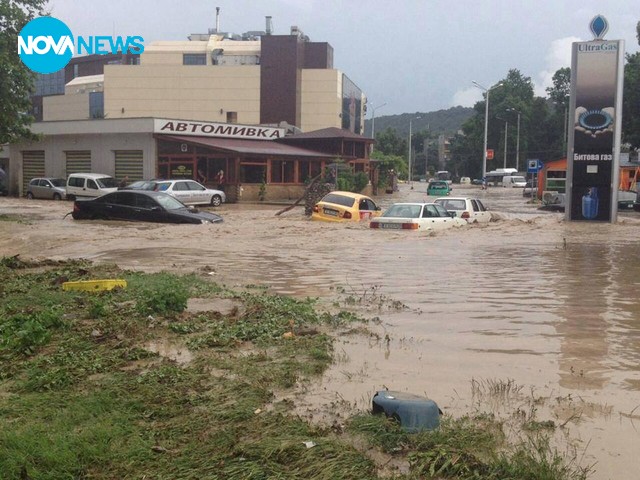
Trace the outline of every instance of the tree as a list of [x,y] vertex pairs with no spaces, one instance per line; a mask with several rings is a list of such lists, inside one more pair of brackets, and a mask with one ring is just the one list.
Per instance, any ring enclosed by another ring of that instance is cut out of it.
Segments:
[[625,56],[627,61],[624,70],[623,112],[622,135],[623,142],[628,144],[634,149],[640,149],[640,51],[634,54]]
[[408,167],[405,157],[394,155],[387,155],[378,150],[374,150],[371,155],[371,158],[378,161],[379,169],[379,186],[383,187],[388,184],[389,171],[394,170],[399,177],[406,178],[408,173]]
[[[532,107],[534,103],[534,93],[533,84],[530,77],[523,76],[517,69],[510,69],[505,79],[501,81],[502,85],[491,90],[490,97],[487,144],[488,148],[503,152],[505,140],[508,142],[508,157],[507,166],[515,166],[515,151],[517,128],[509,128],[509,137],[504,140],[504,121],[496,117],[500,117],[508,119],[512,126],[516,125],[517,114],[513,110],[520,111],[521,131],[520,142],[522,159],[528,147],[528,133],[532,130],[528,125],[535,125],[530,120]],[[485,100],[476,103],[474,107],[476,114],[464,123],[462,130],[464,135],[456,135],[451,142],[451,151],[452,157],[449,170],[458,172],[459,175],[480,176],[482,170],[485,105]],[[496,168],[497,162],[488,161],[487,170]]]
[[0,145],[22,139],[32,139],[36,137],[30,132],[29,127],[33,119],[28,113],[32,107],[29,96],[33,89],[34,73],[23,64],[17,52],[17,40],[20,30],[37,14],[41,14],[46,0],[0,0]]
[[376,140],[375,149],[385,155],[407,156],[407,140],[399,136],[396,129],[389,127],[381,133],[376,133]]
[[569,104],[571,89],[571,69],[568,67],[564,67],[555,72],[552,78],[553,86],[546,88],[546,91],[549,95],[549,97],[558,111],[564,113],[565,109],[568,108]]

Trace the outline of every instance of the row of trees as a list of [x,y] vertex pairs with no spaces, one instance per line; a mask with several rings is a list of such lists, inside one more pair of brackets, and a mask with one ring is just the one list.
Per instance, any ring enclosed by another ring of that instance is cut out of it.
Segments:
[[[516,69],[510,70],[505,78],[498,82],[503,84],[491,90],[488,121],[488,148],[495,150],[494,160],[486,162],[488,170],[504,166],[504,146],[507,141],[507,167],[516,167],[518,111],[520,115],[519,156],[519,169],[524,171],[526,160],[536,158],[545,161],[554,160],[566,156],[567,122],[568,124],[571,68],[561,68],[553,75],[551,87],[547,88],[547,98],[536,96],[531,78],[524,76]],[[450,145],[450,158],[445,167],[456,176],[481,177],[485,111],[485,99],[474,105],[475,114],[462,125],[462,133],[454,136]],[[626,56],[624,79],[622,134],[623,148],[627,151],[640,151],[640,51]],[[399,136],[395,130],[388,129],[376,135],[376,149],[372,156],[382,161],[382,169],[393,168],[406,178],[408,149],[407,140]],[[428,130],[416,131],[412,136],[412,146],[415,152],[413,172],[415,177],[424,174],[427,161],[429,170],[433,171],[437,157],[437,139]],[[638,42],[640,45],[640,21],[637,27]],[[505,136],[505,123],[509,126]],[[424,154],[425,142],[429,146]]]

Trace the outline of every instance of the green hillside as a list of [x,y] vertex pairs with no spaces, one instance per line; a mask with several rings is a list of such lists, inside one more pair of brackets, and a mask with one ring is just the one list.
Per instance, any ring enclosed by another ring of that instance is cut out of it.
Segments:
[[[413,113],[405,113],[397,115],[376,116],[375,121],[375,131],[379,132],[383,131],[389,127],[396,129],[400,135],[408,135],[409,131],[409,123],[412,118],[412,128],[414,132],[427,129],[436,134],[454,135],[461,127],[464,122],[474,114],[474,109],[457,106],[446,110],[440,110],[432,112],[424,113],[417,112]],[[371,119],[365,120],[365,136],[371,136]]]

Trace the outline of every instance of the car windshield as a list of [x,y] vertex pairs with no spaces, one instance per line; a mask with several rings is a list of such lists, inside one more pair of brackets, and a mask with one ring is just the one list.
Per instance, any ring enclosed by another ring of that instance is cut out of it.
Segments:
[[512,178],[514,182],[524,182],[526,181],[524,177],[522,176],[513,176]]
[[381,216],[389,218],[419,218],[421,210],[421,205],[407,205],[397,204],[392,206]]
[[437,181],[435,182],[431,182],[429,186],[433,188],[445,188],[447,187],[447,183],[445,182]]
[[437,204],[434,205],[434,206],[440,217],[445,217],[449,216],[449,214],[441,205]]
[[329,193],[322,198],[321,202],[331,203],[347,207],[353,207],[355,200],[354,198],[341,195],[337,194]]
[[105,178],[100,178],[95,180],[97,184],[98,184],[100,188],[117,188],[118,186],[118,182],[115,178],[109,177],[103,177]]
[[65,179],[62,179],[57,178],[53,179],[50,179],[50,181],[54,187],[65,187],[66,183]]
[[162,207],[167,210],[174,210],[188,208],[184,204],[175,198],[171,196],[166,194],[156,196],[155,198]]

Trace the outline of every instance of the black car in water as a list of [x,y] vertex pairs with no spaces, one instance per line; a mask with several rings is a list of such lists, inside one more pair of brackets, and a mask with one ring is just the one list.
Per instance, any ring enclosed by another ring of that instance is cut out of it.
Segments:
[[170,223],[189,223],[193,224],[210,223],[218,223],[223,221],[222,217],[213,213],[200,211],[188,207],[174,197],[165,193],[142,190],[119,190],[94,199],[84,200],[75,200],[72,215],[75,220],[90,219],[102,219],[125,220]]

